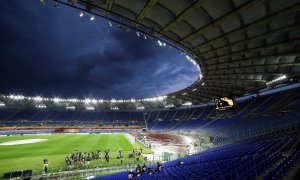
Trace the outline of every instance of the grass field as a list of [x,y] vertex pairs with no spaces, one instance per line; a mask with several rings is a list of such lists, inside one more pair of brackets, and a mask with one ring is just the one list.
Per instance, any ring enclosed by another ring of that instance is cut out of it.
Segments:
[[[73,135],[59,134],[57,135],[38,135],[18,136],[0,137],[0,143],[11,141],[20,140],[41,138],[42,139],[48,139],[47,141],[30,144],[4,146],[0,145],[0,178],[2,178],[4,172],[7,172],[19,170],[32,169],[34,174],[42,173],[43,159],[46,158],[50,161],[48,171],[54,171],[65,170],[66,167],[64,159],[66,155],[69,155],[76,150],[83,152],[89,152],[99,150],[102,152],[102,158],[97,160],[92,160],[89,167],[96,167],[115,166],[120,165],[120,160],[116,158],[119,148],[123,148],[123,163],[131,163],[135,160],[128,158],[128,153],[132,151],[132,149],[143,147],[143,153],[153,153],[150,149],[137,142],[134,144],[129,143],[123,134],[103,134]],[[104,150],[110,149],[111,160],[109,164],[104,161]]]

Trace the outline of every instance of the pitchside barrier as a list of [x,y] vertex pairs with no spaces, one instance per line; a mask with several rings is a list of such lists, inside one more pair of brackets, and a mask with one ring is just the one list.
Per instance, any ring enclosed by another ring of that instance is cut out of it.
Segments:
[[[73,170],[65,171],[56,171],[54,172],[50,164],[48,168],[48,173],[46,174],[41,170],[40,172],[36,173],[35,173],[31,171],[32,174],[29,175],[29,174],[18,176],[18,178],[24,179],[29,177],[29,179],[47,179],[52,180],[57,179],[76,178],[80,177],[82,179],[89,177],[93,177],[98,176],[115,173],[119,172],[124,171],[134,170],[137,166],[139,163],[141,166],[141,162],[131,162],[133,163],[123,164],[124,165],[115,164],[111,163],[112,167],[104,167],[88,168],[88,166],[84,169]],[[145,163],[147,166],[154,165],[155,165],[157,161],[146,161]],[[10,177],[11,173],[9,173],[2,178],[4,179],[11,179]]]

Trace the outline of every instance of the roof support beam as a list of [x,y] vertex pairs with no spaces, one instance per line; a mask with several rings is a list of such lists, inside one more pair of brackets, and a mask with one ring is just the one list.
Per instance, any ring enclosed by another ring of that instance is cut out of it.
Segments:
[[214,49],[203,52],[201,52],[201,55],[204,55],[214,53],[219,50],[230,47],[239,45],[250,42],[251,41],[264,39],[271,36],[275,36],[282,33],[287,32],[295,28],[296,30],[297,26],[300,30],[299,23],[288,26],[278,29],[277,29],[274,31],[268,32],[258,35],[254,36],[238,41],[227,44]]
[[[109,11],[111,11],[113,3],[113,0],[106,0],[106,2],[105,9]],[[107,12],[107,11],[106,10],[106,12]]]
[[260,67],[267,67],[274,66],[278,67],[289,66],[300,66],[300,63],[277,63],[275,64],[265,64],[253,65],[253,64],[245,66],[231,67],[218,68],[214,70],[209,70],[209,72],[213,72],[223,70],[233,70],[235,69],[242,70],[246,68],[249,68],[254,69]]
[[137,22],[140,23],[142,22],[144,18],[151,9],[157,2],[157,0],[149,0],[144,7],[140,12],[138,15],[136,19]]
[[[207,75],[208,78],[211,75],[291,75],[295,73],[288,71],[283,71],[279,72],[281,71],[269,72],[244,72],[240,73],[234,72],[236,73],[228,72],[228,73],[221,71],[217,72],[219,71],[214,71],[216,72]],[[220,74],[217,74],[218,73]]]
[[263,18],[253,22],[240,27],[241,28],[234,29],[231,31],[225,33],[220,36],[218,36],[205,42],[206,43],[200,44],[198,45],[191,49],[194,50],[201,48],[210,44],[214,41],[227,36],[230,34],[232,34],[242,30],[246,30],[249,28],[258,27],[270,22],[271,21],[278,18],[291,12],[298,11],[299,11],[300,7],[299,3],[295,4],[297,5],[293,5],[282,10],[272,13],[267,16]]
[[260,56],[247,58],[239,59],[232,60],[225,62],[219,62],[212,64],[207,64],[207,67],[211,66],[220,65],[229,64],[235,62],[241,62],[249,60],[254,60],[265,59],[277,57],[284,56],[295,55],[299,55],[300,53],[299,49],[298,51],[292,51],[283,53],[279,53],[265,56]]
[[192,9],[197,9],[207,0],[199,0],[197,1],[196,1],[191,5],[183,11],[175,18],[171,21],[164,27],[158,32],[163,33],[167,31],[173,26],[180,22],[190,13]]
[[216,26],[227,19],[228,17],[229,19],[232,15],[239,14],[247,9],[248,9],[256,5],[257,4],[262,2],[264,0],[255,0],[253,1],[248,1],[247,3],[243,4],[240,6],[232,9],[231,11],[224,15],[212,21],[207,25],[188,35],[181,39],[179,42],[180,43],[184,42],[200,34],[201,34],[207,29],[211,27]]
[[217,75],[215,76],[208,76],[210,77],[206,78],[206,81],[213,80],[227,80],[232,81],[230,80],[235,81],[251,81],[262,82],[266,82],[266,80],[261,79],[257,79],[241,78],[236,77],[238,78],[230,78],[227,76],[221,75]]
[[211,88],[215,88],[220,89],[218,88],[223,89],[228,89],[232,91],[237,91],[242,92],[245,90],[242,88],[232,88],[227,86],[221,85],[214,85],[212,86],[207,85],[199,87],[199,89],[205,88],[203,89],[208,88],[208,89]]
[[248,48],[244,50],[237,51],[225,54],[222,54],[222,55],[210,58],[202,58],[206,61],[213,59],[215,59],[223,57],[231,56],[239,54],[244,54],[249,52],[262,50],[265,49],[269,49],[276,48],[283,45],[292,43],[296,42],[295,43],[299,44],[300,42],[299,43],[300,38],[295,38],[297,39],[292,39],[279,42],[278,43],[270,44],[265,45],[265,44],[259,47],[252,48]]

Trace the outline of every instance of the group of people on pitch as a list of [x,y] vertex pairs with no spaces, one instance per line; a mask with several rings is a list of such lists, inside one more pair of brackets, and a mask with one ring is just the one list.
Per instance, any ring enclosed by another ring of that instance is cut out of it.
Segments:
[[142,173],[146,173],[150,175],[156,172],[162,172],[162,164],[159,162],[157,162],[157,165],[155,169],[151,169],[151,168],[146,166],[145,164],[142,166],[141,166],[138,164],[135,170],[135,172],[132,170],[131,169],[128,173],[128,178],[132,178],[141,176]]
[[[90,153],[84,152],[84,153],[76,151],[77,152],[72,153],[70,157],[68,156],[65,157],[65,162],[68,168],[70,169],[74,167],[74,165],[77,165],[78,168],[85,165],[89,165],[92,160],[101,158],[102,156],[102,154],[100,150],[96,150],[98,151],[93,152],[95,151],[88,152]],[[105,155],[106,156],[104,156],[107,163],[109,162],[110,156],[109,154],[110,150],[106,150],[104,151]]]

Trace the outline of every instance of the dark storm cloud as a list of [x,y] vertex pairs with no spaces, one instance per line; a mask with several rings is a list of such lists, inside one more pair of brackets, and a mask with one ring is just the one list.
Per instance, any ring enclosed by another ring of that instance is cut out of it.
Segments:
[[76,10],[66,7],[54,8],[52,4],[41,5],[38,0],[14,1],[0,1],[0,23],[1,35],[0,47],[1,51],[0,70],[0,93],[20,93],[26,95],[35,95],[69,97],[86,97],[91,96],[99,98],[118,98],[149,97],[169,93],[183,88],[194,82],[197,77],[197,70],[182,55],[178,55],[174,49],[159,47],[155,41],[146,40],[142,37],[138,38],[133,31],[126,32],[115,25],[111,28],[104,19],[97,18],[93,23],[86,17],[79,18]]

